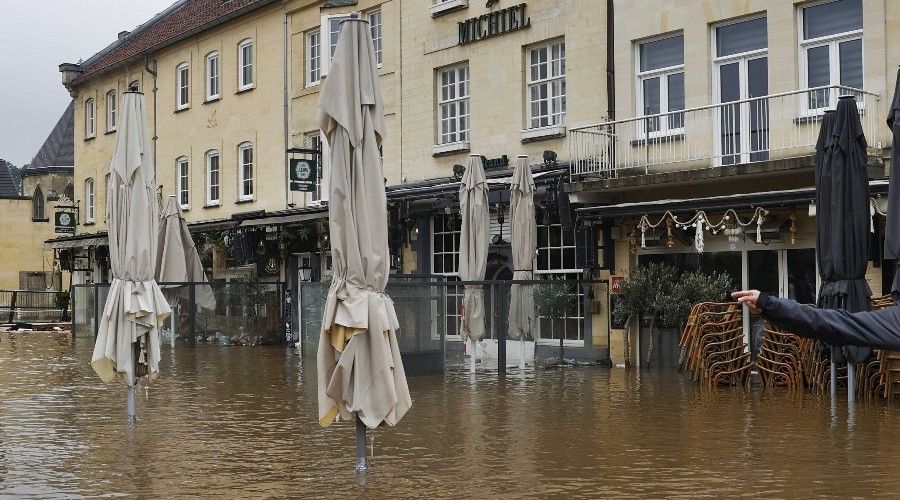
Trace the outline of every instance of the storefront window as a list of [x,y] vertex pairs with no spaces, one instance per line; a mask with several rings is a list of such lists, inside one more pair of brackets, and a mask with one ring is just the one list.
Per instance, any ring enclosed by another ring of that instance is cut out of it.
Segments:
[[[537,225],[537,253],[535,273],[537,279],[579,280],[582,276],[581,263],[578,262],[575,241],[575,232],[571,229],[565,229],[559,224]],[[584,299],[583,286],[571,284],[571,293],[577,296],[577,306],[573,315],[557,319],[539,317],[538,340],[549,341],[547,343],[558,342],[561,337],[566,341],[577,343],[584,342],[584,312],[583,305]]]

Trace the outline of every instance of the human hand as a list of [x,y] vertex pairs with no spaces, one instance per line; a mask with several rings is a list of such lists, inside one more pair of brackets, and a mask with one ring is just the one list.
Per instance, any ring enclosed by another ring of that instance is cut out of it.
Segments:
[[751,312],[755,314],[760,314],[762,309],[758,306],[758,302],[760,295],[760,291],[756,290],[745,290],[743,291],[738,291],[731,294],[731,297],[743,305],[747,305]]

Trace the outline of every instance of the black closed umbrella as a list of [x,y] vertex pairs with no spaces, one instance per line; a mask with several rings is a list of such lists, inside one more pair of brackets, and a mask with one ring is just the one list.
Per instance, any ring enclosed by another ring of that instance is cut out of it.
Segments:
[[[841,309],[851,312],[869,311],[870,307],[871,291],[865,278],[869,258],[870,202],[867,169],[866,143],[855,98],[843,95],[839,100],[836,112],[822,121],[825,134],[821,164],[816,168],[817,196],[817,237],[821,283],[818,306],[827,309]],[[871,354],[871,348],[847,346],[844,351],[849,362],[861,362]],[[837,349],[832,349],[833,360],[840,355]]]
[[900,147],[897,146],[900,139],[900,70],[898,70],[897,80],[892,104],[887,119],[887,123],[893,133],[887,216],[887,223],[885,232],[884,259],[894,259],[897,265],[891,290],[895,301],[900,301]]

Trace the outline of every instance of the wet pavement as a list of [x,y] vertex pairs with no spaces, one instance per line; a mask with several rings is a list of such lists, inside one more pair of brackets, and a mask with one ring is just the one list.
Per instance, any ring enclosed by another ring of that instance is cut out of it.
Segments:
[[50,497],[116,495],[159,497],[214,495],[233,497],[498,498],[549,497],[781,497],[884,496],[900,492],[900,412],[880,404],[860,404],[851,425],[845,408],[832,415],[827,397],[778,391],[702,390],[677,373],[651,373],[583,367],[510,373],[500,381],[494,372],[480,372],[473,382],[465,372],[409,379],[415,406],[397,428],[375,430],[372,470],[363,484],[353,473],[353,426],[345,422],[324,430],[316,423],[315,364],[282,347],[181,347],[163,350],[163,377],[138,399],[138,425],[129,431],[124,418],[125,388],[101,383],[88,365],[93,339],[52,333],[0,335],[0,495]]

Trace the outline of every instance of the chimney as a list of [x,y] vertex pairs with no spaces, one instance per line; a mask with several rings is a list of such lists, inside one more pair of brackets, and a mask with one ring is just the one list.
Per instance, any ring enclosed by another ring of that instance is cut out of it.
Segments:
[[130,34],[130,31],[122,31],[118,33],[118,40],[121,40]]

